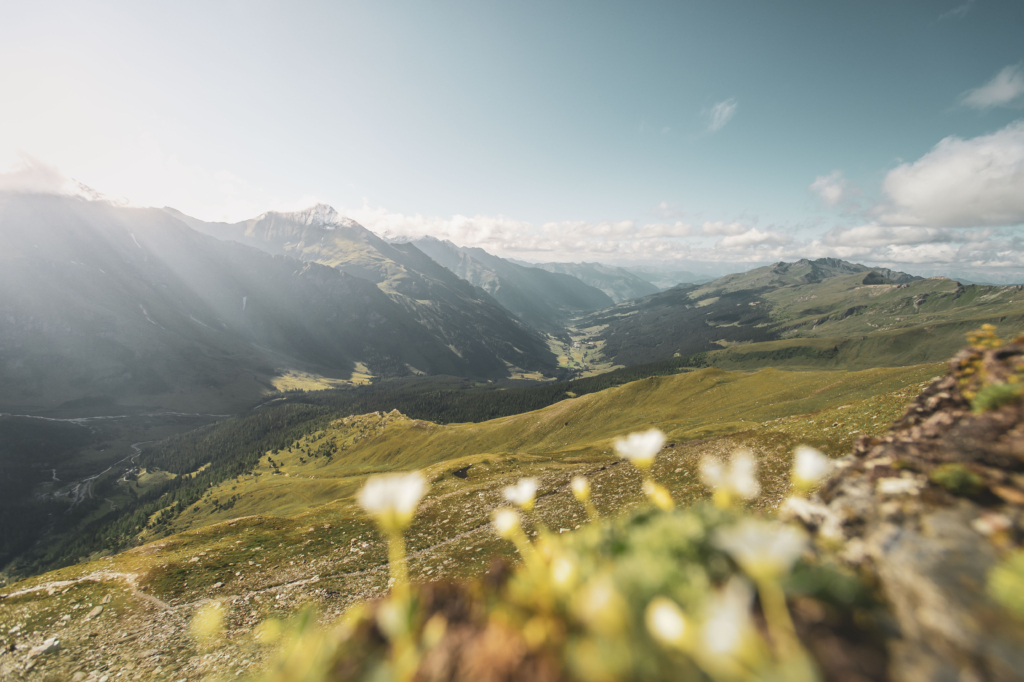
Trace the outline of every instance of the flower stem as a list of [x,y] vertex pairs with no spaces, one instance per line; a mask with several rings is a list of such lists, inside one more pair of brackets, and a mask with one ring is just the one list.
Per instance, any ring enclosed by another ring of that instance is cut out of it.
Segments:
[[769,578],[756,580],[762,608],[776,653],[779,660],[793,664],[789,669],[789,678],[795,682],[811,682],[817,678],[810,658],[799,641],[786,601],[784,591],[776,580]]
[[389,570],[394,582],[392,593],[395,597],[404,602],[409,596],[409,581],[404,538],[401,532],[391,532],[388,537],[389,559]]
[[670,494],[667,489],[655,482],[649,471],[645,469],[642,489],[652,503],[660,509],[664,511],[670,511],[675,508],[675,504]]

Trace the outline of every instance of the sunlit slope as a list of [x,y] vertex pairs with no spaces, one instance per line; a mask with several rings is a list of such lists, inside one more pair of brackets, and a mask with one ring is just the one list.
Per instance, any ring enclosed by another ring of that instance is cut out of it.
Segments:
[[289,516],[352,494],[368,473],[431,467],[454,470],[476,462],[523,458],[536,462],[578,462],[602,460],[611,453],[611,439],[626,432],[650,426],[661,428],[673,443],[760,428],[765,423],[791,415],[815,412],[914,385],[935,376],[941,368],[930,365],[897,369],[876,369],[857,372],[792,372],[769,369],[752,374],[706,369],[682,375],[652,378],[562,402],[537,411],[476,424],[437,425],[396,414],[359,416],[341,420],[284,450],[264,456],[254,473],[218,485],[193,510],[180,515],[171,529],[181,530],[243,515],[258,514]]
[[996,323],[1004,335],[1011,337],[1024,331],[1024,290],[1018,286],[1001,287],[972,285],[964,286],[946,278],[931,278],[903,284],[864,285],[860,274],[833,278],[820,283],[788,287],[764,295],[770,306],[772,317],[784,338],[776,341],[738,345],[708,353],[706,361],[719,367],[742,369],[771,365],[779,367],[839,367],[852,369],[882,365],[911,365],[951,356],[959,349],[966,334],[986,323]]
[[[142,545],[116,555],[84,562],[4,587],[0,601],[0,622],[13,624],[0,633],[0,643],[37,644],[46,636],[60,637],[61,656],[41,661],[35,673],[63,678],[97,666],[97,651],[113,676],[128,662],[179,679],[252,669],[261,658],[256,625],[269,616],[285,616],[312,599],[330,619],[352,604],[388,590],[387,547],[353,496],[369,471],[422,467],[431,486],[406,537],[413,581],[481,575],[495,555],[516,559],[515,550],[491,530],[490,511],[505,504],[501,490],[524,475],[539,479],[536,514],[556,533],[586,524],[586,514],[568,489],[571,477],[582,474],[591,479],[594,505],[605,517],[645,504],[637,471],[610,453],[608,438],[655,423],[668,429],[672,439],[655,461],[652,474],[682,506],[708,497],[698,478],[699,463],[705,455],[725,456],[742,446],[755,453],[762,492],[754,506],[773,510],[788,493],[793,447],[805,442],[835,457],[847,453],[857,436],[882,433],[941,367],[935,365],[882,371],[795,373],[776,371],[742,374],[707,369],[683,376],[640,381],[522,415],[484,423],[438,426],[392,413],[349,417],[268,455],[254,471],[213,487],[198,503],[180,511],[172,506],[160,513],[179,514],[172,527],[142,529]],[[213,598],[228,608],[226,640],[218,657],[208,657],[188,635],[193,615]],[[3,665],[22,659],[0,658],[0,676],[15,669]],[[87,615],[97,603],[104,606],[98,618]],[[681,438],[708,433],[722,434],[691,440]]]
[[874,269],[833,259],[778,264],[727,277],[702,285],[681,286],[580,318],[576,325],[598,328],[605,345],[602,351],[617,364],[631,365],[704,354],[699,361],[730,369],[751,369],[765,367],[862,369],[870,367],[906,365],[944,360],[960,349],[965,333],[986,323],[996,324],[1007,338],[1024,331],[1024,289],[1019,286],[964,285],[944,277],[923,279],[884,269]]

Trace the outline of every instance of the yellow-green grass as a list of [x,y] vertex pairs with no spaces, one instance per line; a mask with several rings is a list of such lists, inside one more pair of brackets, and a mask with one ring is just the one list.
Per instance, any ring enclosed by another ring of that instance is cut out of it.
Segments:
[[339,379],[297,370],[282,370],[281,374],[273,378],[272,384],[275,389],[282,392],[292,390],[312,391],[368,384],[373,375],[369,373],[365,366],[361,363],[356,363],[356,367],[349,379]]
[[[623,367],[605,356],[604,350],[607,342],[599,337],[600,332],[605,329],[608,325],[599,325],[581,329],[570,327],[565,328],[571,340],[567,343],[553,337],[547,337],[548,345],[552,352],[556,355],[558,366],[567,369],[575,370],[578,378],[583,378],[600,375]],[[587,343],[594,343],[595,348],[586,348]],[[576,342],[581,344],[580,348],[573,347]]]
[[[883,365],[906,366],[930,362],[937,358],[951,356],[961,347],[966,334],[993,320],[989,317],[982,317],[878,331],[860,336],[794,338],[765,342],[740,344],[706,353],[706,363],[726,369],[753,369],[767,365],[789,369],[838,368],[859,369]],[[1005,316],[999,326],[1000,334],[1009,339],[1024,331],[1024,312]]]
[[[656,377],[561,402],[541,410],[480,423],[441,425],[406,418],[397,414],[348,418],[300,442],[297,446],[271,455],[274,466],[264,457],[252,473],[220,484],[176,522],[174,529],[192,528],[233,517],[271,512],[280,516],[291,516],[309,508],[351,496],[369,473],[430,467],[449,469],[489,459],[495,461],[516,457],[552,463],[591,461],[611,454],[611,439],[629,431],[656,426],[666,432],[670,441],[679,442],[759,428],[773,419],[814,412],[917,384],[941,372],[940,365],[907,368],[869,370],[858,372],[791,372],[769,369],[749,374],[706,369],[676,376]],[[309,454],[331,443],[337,452],[330,459]],[[231,508],[219,510],[210,501],[221,502],[237,497]]]
[[[271,455],[279,473],[264,458],[253,473],[218,485],[174,522],[175,533],[124,553],[45,574],[5,588],[5,594],[43,585],[51,588],[0,601],[0,622],[23,623],[22,632],[60,636],[67,653],[46,670],[72,674],[100,644],[131,659],[135,640],[151,636],[156,599],[169,605],[158,635],[173,659],[168,668],[192,675],[202,670],[184,662],[208,661],[186,635],[188,619],[208,599],[223,599],[229,606],[227,654],[207,672],[226,672],[229,661],[259,660],[252,629],[266,616],[287,614],[301,602],[316,598],[329,618],[354,601],[378,595],[387,588],[386,544],[352,498],[369,473],[422,468],[432,485],[407,536],[413,580],[478,575],[495,555],[515,558],[515,551],[489,529],[489,510],[503,504],[502,488],[525,475],[540,478],[537,514],[554,533],[585,524],[585,513],[568,491],[568,480],[577,473],[591,477],[597,509],[607,517],[643,503],[638,473],[613,455],[609,442],[615,436],[654,425],[666,431],[671,441],[655,463],[654,474],[684,506],[708,496],[697,475],[700,458],[709,455],[727,456],[740,446],[752,449],[760,463],[759,476],[764,492],[754,506],[770,511],[787,493],[792,447],[808,442],[834,456],[847,452],[856,436],[882,432],[941,366],[930,366],[857,372],[790,372],[771,370],[748,374],[707,369],[678,376],[649,379],[566,401],[535,412],[483,423],[441,426],[392,413],[365,415],[341,420],[288,449]],[[95,624],[83,622],[79,608],[70,622],[61,621],[71,594],[82,604],[97,604],[102,592],[114,595],[109,610]],[[331,458],[306,456],[333,438],[338,450]]]

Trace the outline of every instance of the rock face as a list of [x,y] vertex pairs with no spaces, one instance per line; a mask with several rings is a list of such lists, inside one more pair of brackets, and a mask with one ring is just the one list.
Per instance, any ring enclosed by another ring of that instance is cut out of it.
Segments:
[[851,454],[838,462],[841,471],[808,503],[791,505],[786,511],[804,522],[826,546],[835,547],[838,559],[857,568],[868,581],[877,585],[890,606],[897,628],[889,639],[891,679],[902,680],[1024,680],[1024,624],[986,592],[992,568],[1020,545],[1024,513],[1024,405],[1020,402],[1019,374],[1024,372],[1024,346],[1018,343],[1002,345],[990,335],[951,359],[949,374],[934,381],[914,402],[886,436],[860,439]]

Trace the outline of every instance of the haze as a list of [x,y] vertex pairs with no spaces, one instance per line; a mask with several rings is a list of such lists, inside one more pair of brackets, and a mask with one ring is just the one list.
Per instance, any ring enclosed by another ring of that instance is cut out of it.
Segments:
[[311,3],[298,7],[282,3],[27,3],[5,7],[1,24],[0,189],[94,193],[135,206],[170,206],[205,220],[239,221],[272,210],[297,210],[323,201],[383,236],[432,236],[522,260],[694,266],[721,273],[781,260],[830,256],[922,274],[942,274],[980,281],[1015,282],[1024,277],[1024,113],[1024,12],[1019,2],[937,2],[830,4],[681,3],[607,4]]

